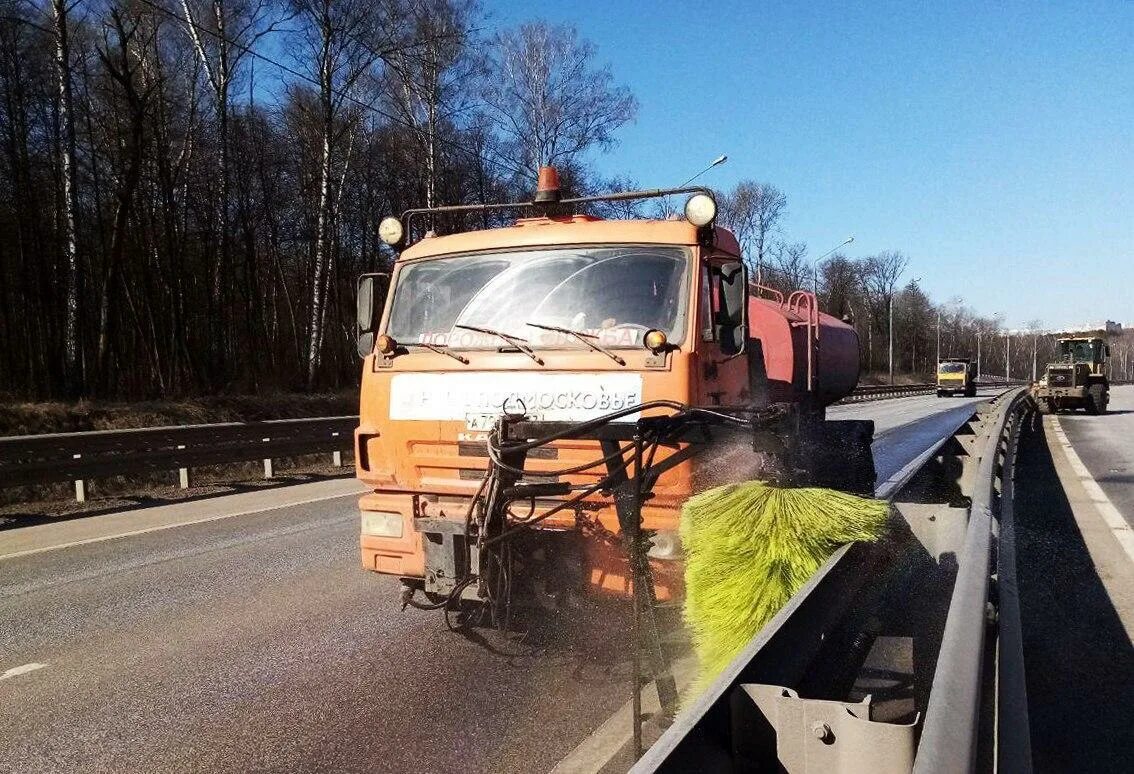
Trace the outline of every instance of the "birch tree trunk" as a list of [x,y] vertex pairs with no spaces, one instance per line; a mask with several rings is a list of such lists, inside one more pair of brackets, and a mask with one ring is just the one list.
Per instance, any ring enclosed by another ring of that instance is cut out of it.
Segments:
[[58,143],[62,173],[62,215],[63,219],[65,276],[64,287],[64,376],[68,395],[77,396],[82,392],[82,367],[80,345],[78,338],[79,290],[80,283],[75,219],[76,201],[75,168],[75,138],[72,113],[72,95],[68,30],[68,10],[65,0],[51,0],[55,29],[55,64],[58,78],[59,124],[60,137]]
[[321,152],[314,268],[313,276],[309,344],[307,356],[307,388],[312,389],[315,383],[321,354],[327,268],[331,214],[332,147],[334,128],[334,110],[332,38],[334,31],[330,14],[330,0],[324,0],[320,22],[321,41],[319,71],[321,119],[320,125],[321,139]]

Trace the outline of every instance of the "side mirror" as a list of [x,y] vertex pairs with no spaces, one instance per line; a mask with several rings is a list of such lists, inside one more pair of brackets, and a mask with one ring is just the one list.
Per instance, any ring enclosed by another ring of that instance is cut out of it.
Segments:
[[376,314],[378,307],[375,303],[379,285],[378,279],[388,279],[389,275],[382,273],[362,274],[358,280],[356,302],[357,348],[360,357],[366,358],[373,350],[377,325]]
[[730,262],[719,266],[714,269],[717,281],[718,293],[718,310],[715,322],[716,336],[724,353],[730,356],[736,356],[744,353],[748,336],[747,327],[748,285],[747,269],[742,262]]

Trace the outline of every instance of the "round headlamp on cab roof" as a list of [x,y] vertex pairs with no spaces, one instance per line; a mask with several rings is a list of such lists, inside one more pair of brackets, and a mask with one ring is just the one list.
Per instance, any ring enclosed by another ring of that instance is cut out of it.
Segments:
[[398,218],[393,216],[389,216],[382,219],[379,224],[378,233],[381,240],[388,245],[395,246],[399,244],[403,241],[405,234],[404,226]]
[[702,193],[697,193],[690,197],[686,203],[684,210],[686,219],[695,226],[702,227],[709,225],[714,220],[717,213],[716,203],[712,197]]

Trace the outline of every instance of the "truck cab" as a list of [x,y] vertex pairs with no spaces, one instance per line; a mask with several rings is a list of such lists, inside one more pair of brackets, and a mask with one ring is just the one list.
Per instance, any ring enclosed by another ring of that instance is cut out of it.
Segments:
[[976,365],[970,358],[949,357],[941,359],[938,364],[937,371],[937,397],[943,397],[959,394],[973,398],[976,394],[977,380]]
[[[539,205],[542,195],[558,206],[592,200],[559,200],[543,183],[533,202],[507,205],[535,212],[506,225],[437,236],[430,231],[411,245],[408,238],[417,211],[384,220],[379,233],[398,253],[390,276],[365,275],[359,282],[359,350],[363,358],[359,424],[355,438],[356,475],[371,491],[361,498],[361,556],[364,569],[400,577],[408,600],[419,590],[432,600],[461,590],[459,578],[472,576],[477,558],[469,544],[474,505],[484,490],[493,448],[490,437],[503,415],[545,423],[582,423],[622,411],[614,422],[632,423],[661,410],[642,406],[654,402],[703,407],[766,407],[780,399],[807,406],[808,416],[822,418],[823,406],[852,391],[858,378],[858,339],[852,327],[819,311],[812,293],[783,294],[749,285],[736,238],[714,223],[716,204],[706,189],[676,189],[689,196],[683,220],[608,220]],[[551,581],[625,594],[631,581],[619,539],[619,517],[609,492],[595,491],[578,507],[556,511],[563,498],[547,494],[511,504],[508,523],[539,522],[522,563]],[[681,504],[698,488],[740,476],[756,456],[750,447],[726,449],[710,458],[683,459],[658,477],[640,511],[641,527],[653,536],[650,552],[659,597],[671,596],[680,582],[678,524]],[[520,485],[559,484],[578,492],[604,480],[599,441],[566,438],[528,452]],[[866,451],[867,485],[872,488],[874,469],[868,446],[873,429],[855,425]],[[680,453],[680,443],[658,447],[658,460]],[[470,209],[461,206],[427,211],[431,216]],[[654,196],[659,191],[611,197]],[[852,455],[838,454],[843,467]]]

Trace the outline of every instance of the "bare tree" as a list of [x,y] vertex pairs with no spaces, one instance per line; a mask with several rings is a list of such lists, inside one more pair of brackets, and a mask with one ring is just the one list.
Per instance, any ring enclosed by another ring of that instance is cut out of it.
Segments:
[[109,387],[110,313],[111,297],[125,253],[128,224],[136,192],[140,182],[147,141],[145,130],[148,104],[157,85],[143,74],[146,64],[146,55],[140,50],[147,46],[146,42],[138,43],[136,39],[142,24],[137,18],[127,19],[118,7],[108,9],[109,18],[103,44],[98,50],[98,56],[111,80],[120,92],[126,107],[127,126],[123,140],[124,172],[119,178],[109,247],[100,290],[95,382],[102,388]]
[[322,353],[325,307],[332,247],[333,217],[342,188],[335,183],[345,174],[346,155],[341,152],[344,138],[354,129],[359,118],[353,94],[363,77],[380,59],[380,51],[387,38],[383,6],[364,0],[292,0],[293,11],[302,28],[300,35],[314,68],[318,84],[317,119],[319,142],[318,200],[306,373],[308,388],[314,387]]
[[71,60],[68,19],[71,8],[65,0],[52,0],[55,41],[55,61],[58,90],[58,135],[57,144],[62,176],[61,214],[63,222],[63,238],[65,273],[64,367],[68,393],[75,395],[82,391],[82,368],[78,328],[80,275],[75,217],[77,206],[76,171],[76,143],[73,119],[73,106]]
[[790,243],[780,240],[773,245],[770,252],[772,263],[770,267],[774,276],[775,284],[782,290],[789,292],[808,286],[811,273],[811,266],[807,259],[807,243],[799,242]]
[[524,170],[534,178],[539,166],[570,163],[592,148],[609,149],[615,142],[615,131],[635,118],[638,103],[626,87],[615,85],[610,66],[594,66],[595,47],[580,38],[574,28],[538,22],[498,33],[491,48],[483,94],[488,113],[502,134],[517,151]]
[[887,251],[865,258],[862,277],[868,301],[876,319],[884,319],[888,313],[889,306],[893,298],[896,285],[899,278],[908,264],[908,258],[899,251]]
[[419,0],[409,6],[415,38],[384,57],[392,76],[388,81],[391,100],[407,124],[411,126],[421,142],[425,182],[425,205],[435,207],[438,173],[439,134],[442,124],[453,120],[472,108],[469,90],[464,88],[479,71],[477,59],[465,55],[472,34],[470,21],[476,9],[474,0]]
[[[908,264],[908,257],[897,251],[888,251],[866,258],[863,273],[864,287],[877,329],[888,334],[890,351],[888,359],[891,383],[895,364],[893,353],[894,340],[893,319],[893,302],[897,281]],[[885,328],[881,324],[882,320],[886,321]]]
[[[179,0],[186,22],[182,25],[191,42],[212,94],[217,133],[218,181],[214,203],[217,238],[217,253],[211,269],[211,299],[214,304],[221,305],[229,294],[227,287],[232,260],[231,249],[231,94],[236,74],[249,49],[261,38],[274,30],[276,23],[266,21],[269,5],[267,0]],[[225,350],[225,332],[220,311],[214,308],[210,317],[211,343],[218,352]],[[194,5],[207,5],[207,11],[194,13]]]
[[836,253],[821,263],[820,272],[820,283],[825,300],[824,306],[829,313],[839,317],[853,314],[852,307],[859,294],[859,275],[856,264],[842,253]]
[[732,229],[740,244],[744,257],[750,268],[755,270],[757,282],[762,282],[772,238],[779,230],[783,218],[786,214],[787,202],[786,196],[771,184],[746,180],[740,182],[733,190],[722,197],[721,204],[720,222]]

